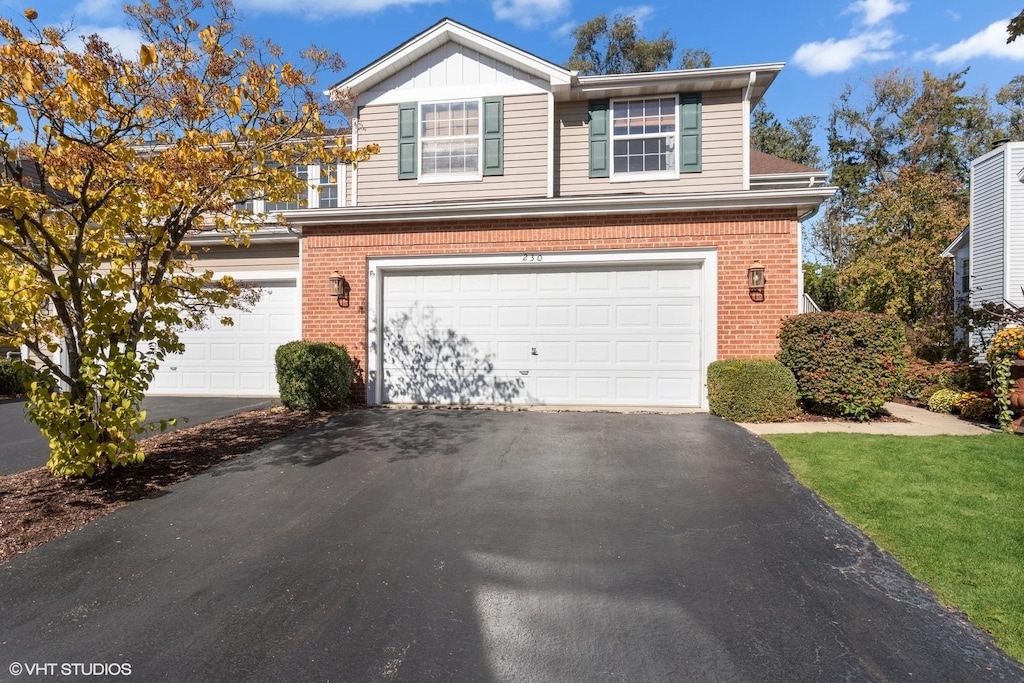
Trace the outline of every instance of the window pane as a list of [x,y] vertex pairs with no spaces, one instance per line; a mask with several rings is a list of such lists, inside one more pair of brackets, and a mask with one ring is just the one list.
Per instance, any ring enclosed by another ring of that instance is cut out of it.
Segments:
[[479,173],[479,138],[480,124],[479,120],[480,106],[478,101],[439,103],[422,105],[423,119],[421,150],[421,175],[466,174]]
[[664,97],[613,102],[613,171],[619,173],[636,173],[675,170],[676,97]]

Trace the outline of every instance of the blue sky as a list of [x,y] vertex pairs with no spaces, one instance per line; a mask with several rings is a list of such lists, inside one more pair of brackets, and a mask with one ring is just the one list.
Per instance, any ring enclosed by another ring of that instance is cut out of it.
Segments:
[[[991,94],[1024,69],[1024,37],[1008,47],[1005,43],[1005,22],[1024,8],[1024,0],[792,0],[770,3],[759,0],[720,0],[702,3],[654,2],[627,4],[612,0],[252,0],[234,0],[244,16],[243,30],[258,37],[271,37],[293,54],[312,43],[338,51],[349,65],[337,78],[326,77],[324,86],[366,64],[446,16],[556,63],[564,63],[573,49],[572,28],[600,13],[635,15],[649,38],[668,30],[678,46],[708,49],[716,66],[777,62],[788,64],[765,97],[770,108],[782,120],[804,114],[818,115],[824,124],[832,104],[847,82],[863,89],[874,75],[899,67],[918,74],[925,70],[941,75],[971,67],[967,79],[970,89],[987,86]],[[111,42],[135,50],[133,35],[125,29],[120,0],[0,0],[1,13],[12,18],[31,6],[40,13],[40,23],[73,22],[81,32],[98,32]]]

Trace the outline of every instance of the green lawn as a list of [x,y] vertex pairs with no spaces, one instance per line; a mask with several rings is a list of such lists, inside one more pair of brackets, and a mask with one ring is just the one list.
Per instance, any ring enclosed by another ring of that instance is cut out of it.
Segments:
[[974,623],[993,634],[1003,650],[1024,661],[1024,438],[1009,435],[914,437],[823,433],[765,436],[786,461],[800,481],[814,490],[844,517],[864,530],[877,544],[897,557],[909,572],[932,587],[943,602],[965,611]]

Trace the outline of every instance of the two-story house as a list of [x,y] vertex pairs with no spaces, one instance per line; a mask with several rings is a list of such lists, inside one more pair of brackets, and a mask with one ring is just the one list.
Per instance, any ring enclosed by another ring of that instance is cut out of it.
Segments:
[[[396,402],[706,407],[705,368],[716,358],[773,356],[780,320],[801,311],[801,225],[833,192],[820,172],[749,150],[750,112],[783,67],[773,64],[585,77],[446,18],[333,86],[328,95],[347,104],[355,144],[378,143],[382,152],[355,168],[311,167],[308,207],[287,209],[288,229],[270,230],[246,253],[210,255],[219,270],[271,285],[267,316],[233,332],[238,344],[271,347],[278,333],[343,343],[357,362],[368,404]],[[219,361],[213,346],[203,350],[192,374],[194,392],[218,370],[244,394],[244,378],[228,376],[244,353],[224,343]],[[161,375],[165,390],[184,392],[186,382],[169,370]],[[215,331],[185,342],[198,350]]]
[[[1000,305],[1007,302],[1024,307],[1024,142],[999,141],[991,150],[972,161],[970,179],[970,209],[969,226],[940,255],[954,260],[954,304],[958,308],[966,304],[978,310],[986,304]],[[968,341],[981,356],[985,339],[991,339],[992,329],[981,335],[975,330]]]

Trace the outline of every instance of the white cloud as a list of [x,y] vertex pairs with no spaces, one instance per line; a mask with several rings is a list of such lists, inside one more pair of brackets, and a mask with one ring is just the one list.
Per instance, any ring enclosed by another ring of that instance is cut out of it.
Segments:
[[79,17],[87,17],[95,19],[100,19],[120,16],[123,12],[123,6],[124,4],[122,0],[81,0],[73,9],[74,16]]
[[140,36],[134,31],[124,27],[87,25],[76,25],[69,37],[79,38],[97,34],[107,42],[116,51],[129,58],[137,58],[141,42]]
[[496,19],[510,21],[524,28],[532,28],[545,23],[551,22],[568,13],[571,4],[570,0],[493,0],[491,5]]
[[562,39],[570,36],[578,24],[574,20],[570,20],[563,23],[552,32],[552,37],[558,39]]
[[910,3],[899,0],[858,0],[845,8],[844,13],[854,13],[863,15],[861,21],[868,26],[874,26],[886,20],[893,15],[907,11]]
[[830,38],[824,41],[807,43],[799,47],[792,57],[792,62],[814,76],[830,73],[838,73],[846,71],[861,63],[872,63],[887,60],[897,56],[890,48],[902,37],[890,29],[881,29],[877,31],[857,34],[845,39]]
[[371,14],[392,7],[406,7],[416,5],[440,3],[446,0],[307,0],[301,3],[283,3],[279,0],[235,0],[235,5],[240,8],[246,8],[258,12],[285,14],[301,14],[307,19],[317,19],[329,16]]
[[915,54],[918,59],[933,59],[937,64],[962,63],[974,58],[983,57],[1024,61],[1024,41],[1020,40],[1007,44],[1007,25],[1010,19],[1006,18],[993,23],[981,31],[944,49],[935,47]]
[[653,7],[649,5],[641,5],[633,7],[620,7],[615,9],[611,14],[613,16],[632,16],[636,21],[638,28],[643,29],[644,22],[651,17],[652,17],[655,11]]

